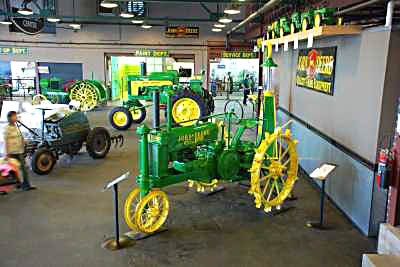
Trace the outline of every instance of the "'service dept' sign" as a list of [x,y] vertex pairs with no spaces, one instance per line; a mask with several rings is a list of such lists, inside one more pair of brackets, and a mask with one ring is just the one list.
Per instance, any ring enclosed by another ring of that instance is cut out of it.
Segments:
[[327,47],[323,48],[317,48],[303,49],[299,50],[299,54],[298,58],[296,78],[296,84],[298,87],[302,87],[306,88],[322,93],[330,95],[334,95],[334,83],[336,63],[336,55],[337,47]]
[[258,58],[258,54],[252,51],[223,51],[221,54],[221,58],[230,58],[247,59],[254,59]]

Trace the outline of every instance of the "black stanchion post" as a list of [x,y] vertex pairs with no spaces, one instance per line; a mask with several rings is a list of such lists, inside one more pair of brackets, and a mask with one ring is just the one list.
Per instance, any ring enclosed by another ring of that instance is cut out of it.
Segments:
[[114,190],[114,196],[115,218],[115,228],[116,240],[116,244],[117,248],[120,248],[120,244],[119,239],[120,237],[119,230],[118,205],[118,184],[114,184],[113,188]]
[[320,207],[320,225],[321,229],[323,225],[324,207],[325,193],[325,186],[326,180],[322,180],[321,194]]

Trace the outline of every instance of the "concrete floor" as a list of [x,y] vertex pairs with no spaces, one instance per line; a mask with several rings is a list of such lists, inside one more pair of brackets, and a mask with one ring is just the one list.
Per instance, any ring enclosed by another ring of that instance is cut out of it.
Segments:
[[[68,158],[61,159],[50,176],[41,177],[31,174],[31,179],[39,190],[22,193],[12,193],[7,196],[0,196],[0,267],[94,266],[98,267],[137,266],[305,266],[360,266],[362,253],[375,252],[375,240],[366,238],[329,202],[326,208],[326,220],[332,229],[327,232],[305,228],[306,221],[319,218],[319,192],[302,176],[297,183],[294,192],[299,200],[287,203],[293,208],[286,212],[272,217],[255,208],[252,197],[247,194],[247,189],[234,184],[228,184],[223,192],[207,197],[188,191],[185,184],[173,186],[166,189],[172,204],[168,222],[168,231],[154,237],[137,242],[131,248],[116,252],[111,252],[101,248],[102,241],[113,233],[113,192],[101,192],[105,183],[127,171],[136,175],[138,171],[138,139],[133,128],[125,133],[126,145],[121,149],[112,149],[106,160],[93,161],[84,151],[70,162]],[[105,125],[114,132],[107,122],[107,111],[97,111],[89,114],[92,125]],[[120,195],[120,207],[128,192],[136,185],[133,178],[122,184]],[[121,219],[122,232],[127,232],[128,228]],[[217,101],[219,109],[225,101]]]

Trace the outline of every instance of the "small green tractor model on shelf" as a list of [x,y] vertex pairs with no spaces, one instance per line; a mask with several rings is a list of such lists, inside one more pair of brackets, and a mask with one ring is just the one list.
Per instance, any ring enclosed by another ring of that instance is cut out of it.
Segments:
[[310,9],[302,13],[296,12],[292,13],[290,17],[282,17],[275,21],[270,25],[268,25],[266,31],[267,39],[282,37],[288,34],[293,34],[297,32],[306,31],[313,28],[317,28],[321,26],[330,25],[337,25],[341,26],[343,23],[343,18],[335,16],[336,9],[324,7],[325,8],[314,9]]
[[40,84],[41,94],[35,96],[33,103],[39,102],[44,99],[48,99],[54,104],[68,104],[71,100],[78,101],[80,105],[79,111],[89,111],[93,109],[101,103],[107,101],[108,97],[107,89],[99,81],[93,80],[87,80],[69,81],[65,82],[64,80],[54,77],[50,79],[41,79]]
[[[298,163],[296,148],[297,141],[292,140],[290,130],[284,131],[280,128],[276,128],[274,95],[265,92],[263,104],[259,118],[238,120],[233,111],[218,115],[212,115],[202,119],[189,126],[173,127],[173,92],[165,87],[149,88],[155,102],[153,106],[153,129],[148,128],[145,124],[137,129],[137,133],[140,137],[139,175],[135,178],[139,187],[134,189],[128,196],[125,202],[124,211],[126,223],[132,230],[145,233],[153,233],[160,229],[165,222],[169,213],[170,205],[167,194],[160,190],[165,187],[187,181],[189,186],[194,187],[199,191],[212,190],[216,187],[218,181],[235,182],[246,180],[250,181],[249,194],[254,195],[256,208],[263,208],[267,213],[274,208],[279,209],[292,190],[297,179]],[[167,102],[167,125],[160,125],[160,111],[158,103],[160,94],[165,94]],[[244,140],[245,131],[258,129],[258,136],[255,142]],[[237,129],[234,133],[233,127]]]
[[114,108],[110,113],[109,118],[111,124],[115,129],[122,130],[128,130],[133,123],[138,124],[144,121],[146,117],[146,107],[140,101],[153,101],[152,91],[157,90],[161,90],[160,103],[161,107],[165,109],[169,95],[173,94],[172,105],[173,105],[172,116],[175,124],[186,125],[190,125],[194,124],[196,119],[210,115],[214,110],[214,101],[210,93],[202,88],[202,81],[198,80],[191,80],[188,85],[180,84],[177,71],[169,71],[167,72],[159,72],[151,73],[147,76],[137,75],[127,75],[123,77],[123,82],[120,91],[120,97],[122,101],[122,106]]

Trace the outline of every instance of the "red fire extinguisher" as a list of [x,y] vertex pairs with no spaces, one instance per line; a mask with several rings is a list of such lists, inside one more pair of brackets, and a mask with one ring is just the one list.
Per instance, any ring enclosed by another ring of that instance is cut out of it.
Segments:
[[391,167],[393,163],[393,159],[392,154],[388,149],[381,149],[379,156],[378,163],[377,181],[379,190],[382,188],[387,189],[389,185],[389,174],[391,170]]

